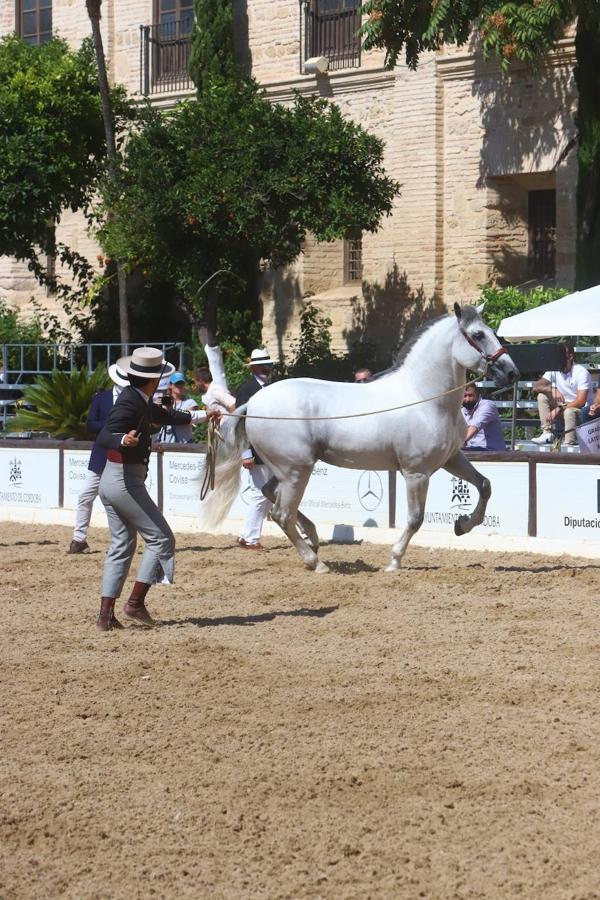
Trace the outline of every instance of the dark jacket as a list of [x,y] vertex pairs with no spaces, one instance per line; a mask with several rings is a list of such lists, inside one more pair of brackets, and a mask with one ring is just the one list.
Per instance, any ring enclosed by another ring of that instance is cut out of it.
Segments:
[[[254,375],[250,379],[240,385],[236,393],[235,399],[236,403],[236,408],[248,402],[252,396],[262,389],[263,386]],[[258,456],[253,448],[252,448],[256,465],[262,465],[263,463],[262,459]]]
[[[112,388],[100,391],[94,395],[87,418],[86,427],[89,432],[96,437],[102,429],[111,410],[113,405],[113,393]],[[106,451],[96,440],[92,449],[88,465],[88,469],[99,475],[103,472],[106,462]]]
[[[116,450],[121,454],[124,463],[148,465],[151,449],[151,435],[154,430],[153,425],[167,425],[188,424],[192,419],[188,412],[170,410],[157,404],[146,402],[143,397],[135,388],[128,386],[121,393],[111,411],[106,422],[97,439],[98,444],[108,450]],[[137,447],[127,447],[120,444],[123,436],[133,430],[138,433],[139,441]]]

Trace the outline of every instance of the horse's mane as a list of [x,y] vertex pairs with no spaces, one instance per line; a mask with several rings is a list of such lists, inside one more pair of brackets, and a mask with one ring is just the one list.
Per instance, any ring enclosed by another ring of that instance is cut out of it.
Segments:
[[390,373],[399,369],[404,363],[407,357],[414,347],[428,330],[441,321],[448,318],[447,314],[441,316],[435,317],[429,320],[416,331],[402,346],[387,373]]

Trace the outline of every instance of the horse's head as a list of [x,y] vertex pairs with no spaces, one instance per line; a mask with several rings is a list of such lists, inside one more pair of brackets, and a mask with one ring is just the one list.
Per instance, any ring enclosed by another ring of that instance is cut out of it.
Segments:
[[466,368],[482,374],[489,369],[499,387],[505,387],[517,380],[519,372],[506,350],[500,343],[491,328],[484,323],[481,317],[483,305],[479,307],[467,306],[462,308],[455,302],[454,309],[460,332],[455,343],[455,356],[458,362]]

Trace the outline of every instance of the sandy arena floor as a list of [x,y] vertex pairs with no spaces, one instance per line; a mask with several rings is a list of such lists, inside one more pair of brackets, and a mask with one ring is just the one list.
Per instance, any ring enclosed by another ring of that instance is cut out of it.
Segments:
[[150,633],[131,628],[105,635],[96,632],[97,592],[108,533],[98,530],[89,537],[93,553],[67,557],[68,529],[2,524],[0,544],[3,573],[0,636],[0,899],[15,898],[545,898],[600,898],[600,767],[599,658],[600,564],[568,558],[410,550],[400,576],[384,574],[390,550],[376,545],[324,546],[322,556],[335,570],[325,577],[306,573],[283,540],[268,540],[264,555],[240,551],[226,538],[179,536],[178,586],[152,589],[148,606],[163,623]]

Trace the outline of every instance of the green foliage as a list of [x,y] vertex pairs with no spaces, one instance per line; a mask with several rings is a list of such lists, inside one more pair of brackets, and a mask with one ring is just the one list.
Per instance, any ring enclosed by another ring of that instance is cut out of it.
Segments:
[[[91,44],[87,41],[74,53],[63,40],[54,39],[39,47],[27,44],[12,35],[0,40],[0,254],[10,255],[28,262],[30,268],[42,283],[49,283],[66,298],[74,293],[72,286],[49,281],[45,269],[45,252],[53,252],[81,284],[82,296],[93,276],[89,262],[66,246],[54,243],[54,227],[66,209],[88,211],[93,192],[104,170],[105,144],[97,73]],[[121,90],[115,88],[113,95],[119,121],[131,113]]]
[[367,342],[360,346],[353,346],[346,354],[335,354],[331,348],[331,331],[332,321],[321,312],[311,301],[307,299],[300,317],[300,333],[298,339],[292,343],[290,362],[281,361],[275,368],[275,378],[302,377],[318,378],[335,381],[352,381],[354,371],[364,366],[371,367],[378,351]]
[[390,66],[395,65],[403,51],[409,67],[415,68],[422,52],[437,49],[447,43],[462,45],[468,40],[474,27],[479,31],[485,55],[496,54],[505,68],[513,58],[532,63],[543,53],[552,48],[567,24],[579,14],[591,13],[595,0],[368,0],[362,7],[368,17],[362,29],[366,49],[377,47],[386,48],[386,63]]
[[202,313],[204,296],[198,297],[198,287],[217,269],[226,269],[232,274],[218,281],[219,299],[228,308],[240,308],[239,298],[254,288],[260,259],[277,266],[291,262],[300,252],[308,230],[319,240],[329,241],[345,236],[349,230],[376,231],[382,215],[389,214],[399,185],[383,173],[383,143],[343,116],[337,108],[322,100],[298,98],[291,108],[271,103],[254,82],[232,83],[213,78],[195,102],[182,103],[168,115],[147,108],[139,129],[131,136],[125,151],[120,196],[104,198],[116,215],[101,228],[100,239],[107,255],[127,261],[131,270],[139,266],[150,278],[171,281],[182,300]]
[[192,35],[192,46],[189,67],[189,73],[199,92],[203,89],[214,76],[233,79],[239,78],[240,72],[235,60],[233,15],[232,0],[194,0],[194,23]]
[[540,287],[528,292],[523,292],[513,287],[503,289],[492,286],[485,286],[477,303],[485,303],[482,318],[493,330],[497,330],[501,322],[505,318],[548,303],[566,295],[569,291],[562,289],[552,289]]
[[4,299],[0,297],[0,344],[23,343],[36,343],[42,340],[41,326],[37,317],[29,319],[25,319],[19,310],[10,307]]
[[8,423],[7,431],[28,431],[45,432],[55,437],[81,439],[87,439],[86,420],[94,393],[110,385],[105,366],[100,366],[90,375],[85,367],[72,373],[54,371],[51,376],[39,376],[33,384],[24,389],[24,402],[32,405],[34,409],[20,408],[15,418]]
[[336,367],[337,359],[331,351],[331,319],[322,315],[319,309],[309,300],[305,304],[300,316],[300,336],[291,346],[292,357],[287,369],[287,377],[327,377],[324,373]]

